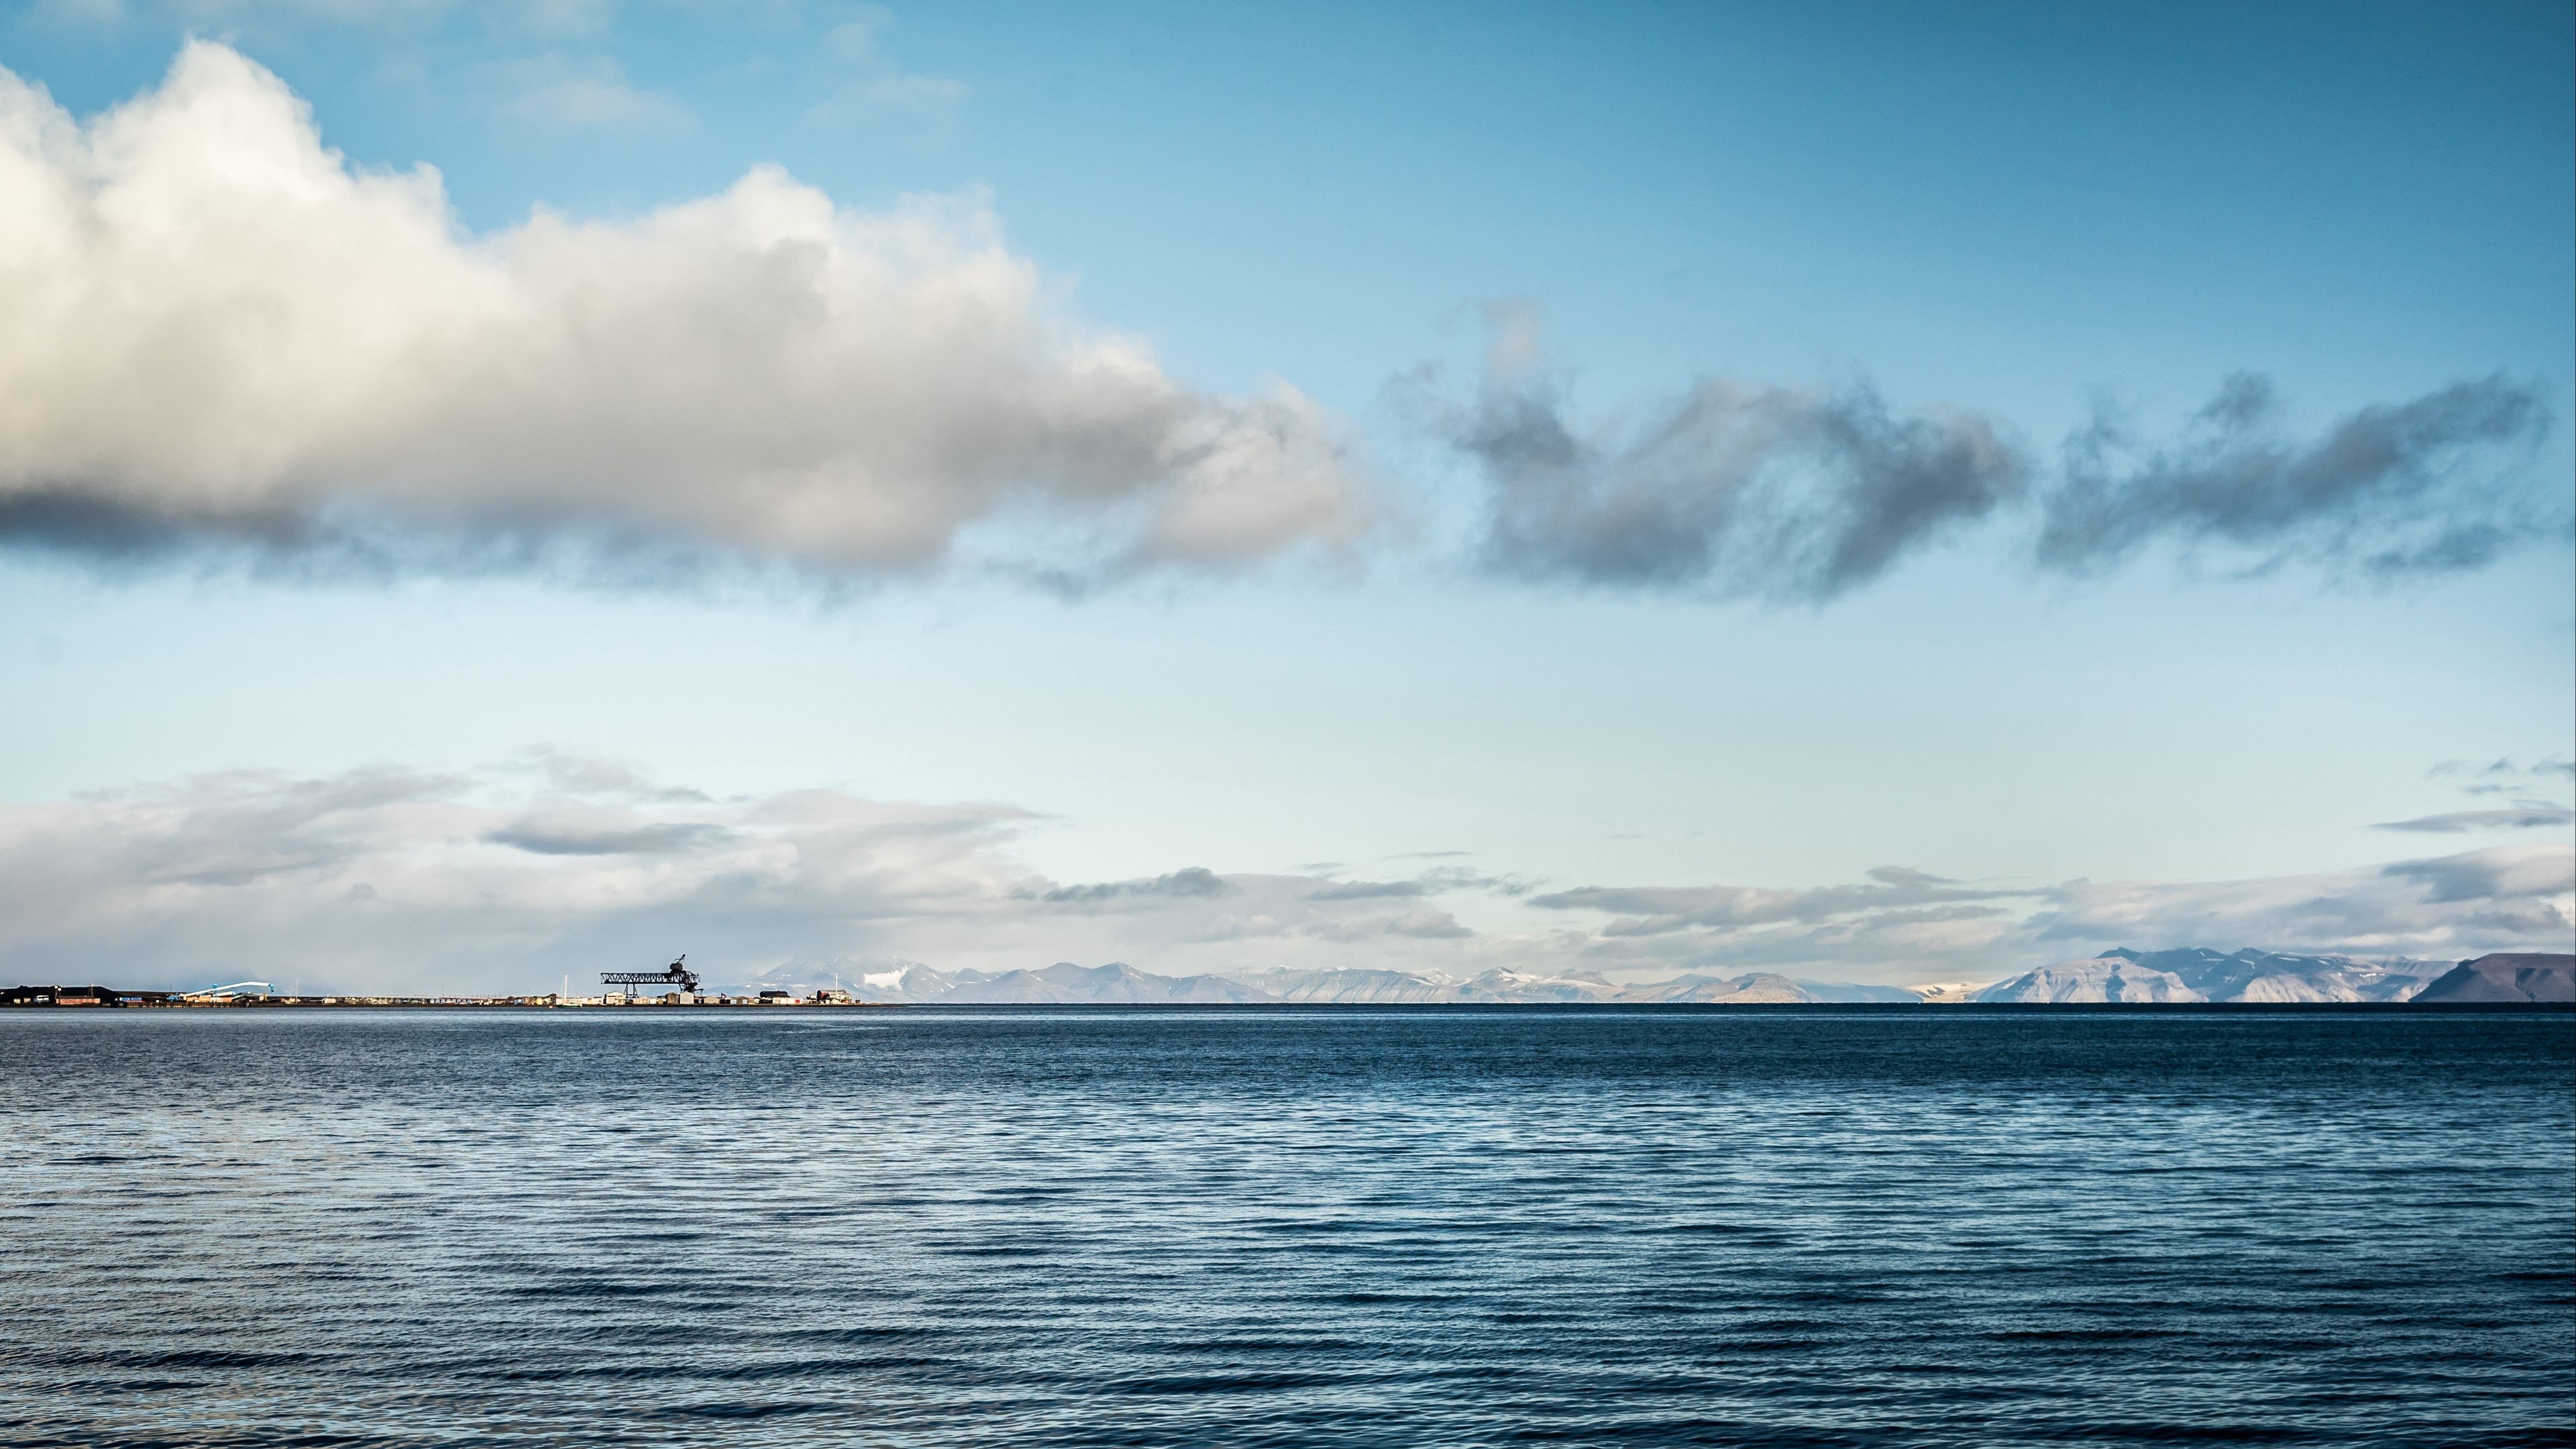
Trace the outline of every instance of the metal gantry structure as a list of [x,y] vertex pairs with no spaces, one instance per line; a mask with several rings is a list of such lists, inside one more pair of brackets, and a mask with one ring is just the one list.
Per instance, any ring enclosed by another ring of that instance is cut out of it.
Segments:
[[679,958],[659,972],[602,972],[601,979],[603,986],[670,985],[691,996],[699,992],[699,977],[685,967],[685,952]]

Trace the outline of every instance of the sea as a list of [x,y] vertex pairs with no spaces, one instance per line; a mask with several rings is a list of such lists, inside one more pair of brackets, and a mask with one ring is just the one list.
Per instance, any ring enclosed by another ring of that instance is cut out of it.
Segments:
[[2531,1012],[1879,1009],[1513,1010],[31,1010],[0,1013],[0,1434],[9,1445],[1351,1445],[2561,1445],[2576,1443],[2576,1016]]

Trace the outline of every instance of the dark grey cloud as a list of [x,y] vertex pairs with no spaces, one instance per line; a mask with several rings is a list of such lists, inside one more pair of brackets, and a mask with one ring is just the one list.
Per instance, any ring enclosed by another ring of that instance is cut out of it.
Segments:
[[1225,893],[1231,887],[1220,877],[1204,867],[1189,867],[1153,879],[1072,885],[1054,888],[1043,893],[1040,899],[1053,903],[1096,903],[1122,898],[1145,897],[1209,897]]
[[2233,375],[2176,439],[2147,444],[2106,407],[2066,441],[2058,467],[2042,468],[2001,423],[1970,410],[1894,410],[1865,382],[1831,390],[1712,378],[1623,416],[1585,420],[1571,410],[1561,376],[1546,365],[1528,307],[1496,305],[1494,350],[1471,399],[1443,401],[1430,374],[1415,379],[1415,409],[1447,444],[1477,465],[1489,510],[1479,561],[1490,572],[1518,579],[1817,603],[1865,584],[1939,540],[2008,516],[2036,523],[2028,557],[2046,571],[2081,574],[2114,566],[2152,545],[2227,550],[2253,572],[2296,561],[2374,579],[2476,569],[2519,544],[2570,532],[2565,507],[2533,502],[2518,472],[2552,422],[2535,388],[2500,376],[2458,383],[2404,402],[2363,407],[2309,438],[2288,433],[2274,383],[2254,373]]
[[732,832],[715,824],[682,822],[600,827],[520,821],[485,834],[483,840],[534,854],[561,856],[653,855],[680,854],[726,844]]
[[2455,788],[2469,796],[2515,795],[2528,796],[2564,788],[2576,781],[2576,764],[2552,757],[2525,766],[2506,756],[2482,766],[2454,759],[2436,764],[2427,773],[2427,778],[2463,781]]
[[707,792],[690,787],[664,785],[634,762],[568,751],[539,745],[518,752],[510,763],[544,776],[555,789],[567,795],[667,804],[714,804]]
[[1416,897],[1426,893],[1433,887],[1421,880],[1400,881],[1361,881],[1333,883],[1309,892],[1305,898],[1314,901],[1341,901],[1367,899]]
[[2482,829],[2564,828],[2576,823],[2576,812],[2566,807],[2547,804],[2535,804],[2516,808],[2458,811],[2375,825],[2376,829],[2434,833],[2456,833]]
[[[1432,868],[1408,880],[1327,882],[1306,893],[1305,900],[1319,902],[1409,898],[1462,890],[1483,890],[1511,896],[1525,895],[1534,886],[1531,881],[1508,875],[1489,875],[1454,866]],[[1426,852],[1403,858],[1426,858],[1468,854],[1464,852]]]
[[208,536],[280,550],[304,541],[306,533],[292,517],[272,516],[244,518],[178,516],[174,511],[139,508],[68,485],[33,483],[0,493],[0,544],[81,555],[104,561],[156,561],[195,547]]
[[2524,772],[2510,757],[2497,759],[2481,767],[2468,761],[2455,759],[2439,762],[2426,771],[2428,778],[2454,778],[2467,777],[2481,779],[2518,776]]
[[1530,904],[1544,909],[1597,911],[1620,917],[1601,929],[1608,936],[1649,936],[1696,929],[1731,928],[1789,923],[1812,924],[1859,913],[1996,901],[2030,892],[1979,888],[1917,870],[1890,866],[1870,871],[1871,884],[1793,890],[1719,885],[1684,887],[1585,887],[1529,897]]
[[1478,464],[1492,491],[1492,516],[1481,554],[1490,571],[1522,579],[1632,588],[1691,587],[1730,597],[1822,602],[1866,582],[1946,532],[1981,518],[2022,491],[2028,469],[2021,455],[1987,419],[1956,413],[1896,414],[1865,384],[1828,392],[1710,379],[1651,409],[1635,424],[1584,426],[1571,419],[1559,383],[1531,365],[1489,370],[1472,404],[1441,416],[1448,441]]
[[2229,378],[2178,441],[2147,448],[2106,411],[2068,442],[2062,483],[2048,494],[2035,554],[2042,567],[2076,574],[2114,564],[2152,544],[2224,545],[2251,553],[2259,567],[2300,560],[2385,576],[2478,568],[2512,545],[2559,526],[2527,515],[2499,484],[2500,467],[2526,454],[2547,432],[2550,416],[2533,387],[2498,376],[2462,382],[2402,403],[2374,405],[2352,412],[2312,439],[2293,439],[2280,428],[2277,390],[2264,376],[2241,374]]

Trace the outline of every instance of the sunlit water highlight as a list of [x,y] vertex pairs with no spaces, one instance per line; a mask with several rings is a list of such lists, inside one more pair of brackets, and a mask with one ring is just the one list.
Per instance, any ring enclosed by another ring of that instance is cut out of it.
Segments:
[[18,1012],[0,1016],[0,1440],[13,1444],[1951,1444],[2209,1442],[2526,1445],[2576,1440],[2576,1021],[2564,1015],[1981,1013],[1930,1009],[1812,1013]]

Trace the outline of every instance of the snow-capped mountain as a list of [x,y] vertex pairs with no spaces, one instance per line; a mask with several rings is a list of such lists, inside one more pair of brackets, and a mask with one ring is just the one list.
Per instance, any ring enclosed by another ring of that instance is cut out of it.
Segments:
[[1970,1001],[1993,1003],[2181,1002],[2242,1002],[2265,1003],[2403,1001],[2413,996],[2453,963],[2411,960],[2373,961],[2340,955],[2311,956],[2251,949],[2226,954],[2205,947],[2143,952],[2122,948],[2091,958],[2055,963],[1989,986],[1968,996]]
[[1967,999],[1977,1003],[2037,1004],[2123,1002],[2199,1002],[2209,999],[2173,973],[2152,969],[2118,956],[2064,962],[2041,968],[1985,988]]
[[1682,1003],[1786,1004],[1812,1003],[1825,999],[1789,978],[1770,973],[1752,973],[1732,979],[1720,979],[1705,975],[1687,975],[1668,982],[1629,989],[1628,999]]
[[[1170,978],[1117,962],[1088,967],[1062,962],[1041,968],[943,971],[914,961],[846,958],[826,963],[790,962],[745,983],[747,987],[841,985],[870,1001],[925,1005],[1239,1005],[1272,1003],[1364,1005],[1656,1004],[1814,1004],[1847,1002],[2112,1003],[2276,1003],[2402,1001],[2413,998],[2457,963],[2406,959],[2379,961],[2339,955],[2306,955],[2249,948],[2226,954],[2206,947],[2147,952],[2121,948],[2094,957],[2049,964],[1996,983],[1904,988],[1796,980],[1764,971],[1726,978],[1700,972],[1653,983],[1621,985],[1590,971],[1550,974],[1493,969],[1468,978],[1371,968],[1276,968]],[[2523,990],[2522,986],[2461,985],[2460,991]],[[2533,957],[2518,964],[2567,960]]]
[[1828,1003],[1860,1003],[1915,1004],[1925,999],[1915,989],[1899,986],[1826,982],[1797,978],[1793,984],[1807,992],[1812,999]]
[[1384,969],[1276,969],[1245,973],[1236,979],[1279,1000],[1294,1003],[1369,1004],[1433,1004],[1459,1001],[1464,982],[1442,976],[1427,976]]

